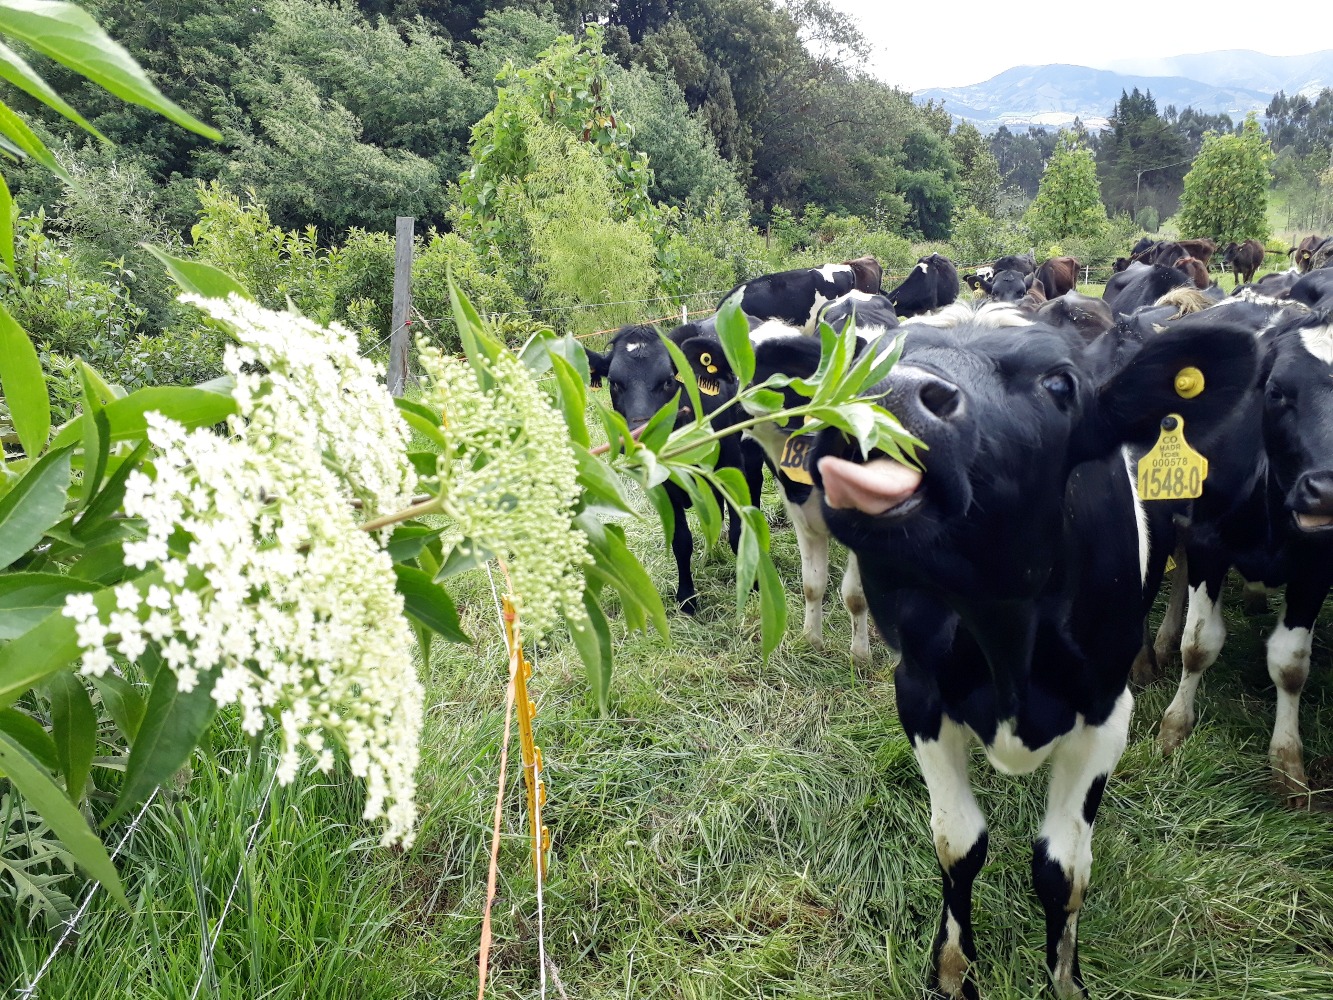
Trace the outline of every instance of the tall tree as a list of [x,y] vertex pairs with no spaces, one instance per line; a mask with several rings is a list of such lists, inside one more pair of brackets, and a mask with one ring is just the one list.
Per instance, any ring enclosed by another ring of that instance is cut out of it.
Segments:
[[1179,134],[1157,111],[1156,103],[1150,91],[1142,93],[1135,87],[1131,93],[1123,92],[1111,115],[1111,130],[1101,141],[1097,159],[1098,173],[1107,207],[1115,211],[1126,212],[1136,217],[1142,207],[1153,207],[1161,218],[1175,213],[1189,157],[1184,141]]
[[1101,200],[1094,156],[1090,149],[1079,146],[1070,132],[1061,132],[1056,149],[1046,167],[1036,198],[1027,214],[1027,220],[1034,233],[1043,241],[1097,235],[1107,222],[1106,210]]
[[959,165],[959,191],[961,204],[972,206],[985,215],[994,217],[999,209],[1002,181],[998,162],[980,132],[970,123],[960,122],[950,138],[952,151]]
[[1266,240],[1271,231],[1267,218],[1267,195],[1270,178],[1269,164],[1273,158],[1272,147],[1261,131],[1255,115],[1250,114],[1240,132],[1232,135],[1212,134],[1205,136],[1203,148],[1185,178],[1180,217],[1181,235],[1213,237],[1223,241],[1253,239]]

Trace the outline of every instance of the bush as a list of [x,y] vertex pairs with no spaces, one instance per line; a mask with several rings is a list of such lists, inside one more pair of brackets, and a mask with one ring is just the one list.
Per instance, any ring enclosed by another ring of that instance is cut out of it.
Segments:
[[1021,223],[1011,219],[995,219],[985,215],[969,205],[956,218],[947,255],[962,268],[991,262],[1004,255],[1025,252],[1033,246],[1032,235]]
[[498,260],[488,261],[470,244],[456,233],[442,234],[432,230],[423,245],[418,246],[413,268],[413,299],[416,310],[430,322],[436,342],[449,351],[461,350],[457,329],[453,321],[447,283],[450,276],[482,316],[497,316],[499,329],[510,346],[520,346],[538,325],[528,314],[526,305],[500,271]]
[[1134,220],[1137,226],[1147,233],[1156,233],[1160,226],[1160,217],[1157,208],[1151,205],[1146,205],[1139,210]]

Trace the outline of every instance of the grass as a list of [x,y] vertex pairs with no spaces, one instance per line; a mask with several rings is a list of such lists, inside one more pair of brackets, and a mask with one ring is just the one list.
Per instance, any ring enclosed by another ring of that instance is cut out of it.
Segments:
[[[919,997],[939,899],[925,791],[893,709],[892,656],[877,641],[871,668],[850,667],[848,622],[830,586],[826,651],[811,651],[792,633],[767,666],[759,662],[756,602],[735,619],[731,554],[717,545],[696,559],[701,614],[672,617],[673,643],[634,634],[618,642],[613,715],[601,720],[588,705],[581,666],[562,642],[535,652],[538,743],[544,748],[553,846],[544,906],[545,944],[569,995],[583,1000]],[[1172,758],[1163,761],[1152,738],[1174,684],[1164,681],[1140,694],[1129,747],[1109,787],[1095,839],[1094,883],[1082,921],[1083,968],[1094,995],[1103,998],[1326,998],[1333,993],[1333,823],[1326,791],[1312,813],[1289,812],[1269,792],[1265,757],[1274,696],[1263,667],[1262,637],[1273,616],[1244,619],[1232,594],[1229,645],[1203,685],[1197,731]],[[420,1000],[474,996],[506,667],[486,576],[464,577],[456,596],[474,645],[437,648],[425,673],[429,707],[420,779],[421,825],[417,845],[406,854],[378,849],[359,819],[359,793],[350,785],[316,784],[275,792],[217,949],[217,992],[205,981],[200,997]],[[188,998],[201,971],[199,897],[216,922],[269,776],[221,732],[214,755],[198,757],[188,792],[153,810],[123,867],[134,910],[125,915],[98,896],[70,953],[58,958],[38,995],[51,999]],[[1029,888],[1029,841],[1041,818],[1045,779],[998,776],[978,753],[973,778],[991,826],[991,854],[975,891],[980,978],[988,1000],[1035,997],[1043,984],[1041,911]],[[538,995],[537,922],[514,740],[511,750],[489,996],[526,999]],[[1307,762],[1326,788],[1333,780],[1333,688],[1327,621],[1316,639],[1315,666],[1301,710]],[[0,984],[22,985],[50,948],[41,932],[0,927]],[[630,524],[631,541],[664,593],[674,585],[674,567],[652,519]],[[799,559],[772,493],[766,499],[793,621],[799,622]]]

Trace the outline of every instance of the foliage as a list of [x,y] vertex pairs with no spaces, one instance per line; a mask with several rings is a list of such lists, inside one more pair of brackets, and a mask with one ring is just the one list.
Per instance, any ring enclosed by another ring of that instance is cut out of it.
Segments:
[[907,204],[909,211],[907,222],[910,228],[926,239],[943,239],[949,235],[956,192],[957,168],[946,141],[931,129],[920,126],[910,131],[904,141],[904,164],[897,179],[897,189]]
[[950,138],[953,153],[959,164],[959,195],[961,204],[974,209],[984,215],[993,216],[998,213],[1002,181],[998,162],[985,140],[974,126],[966,122],[960,122]]
[[1106,210],[1101,201],[1094,155],[1089,149],[1077,145],[1070,133],[1061,133],[1056,149],[1046,167],[1037,196],[1024,219],[1038,243],[1063,240],[1072,237],[1091,237],[1101,232],[1107,222]]
[[1014,253],[1022,253],[1032,248],[1032,237],[1025,227],[1013,221],[989,218],[972,205],[965,207],[955,223],[951,241],[951,256],[959,265],[975,265],[992,261],[1003,255]]
[[1270,177],[1269,164],[1273,156],[1271,146],[1260,130],[1255,116],[1250,115],[1237,135],[1211,134],[1205,137],[1203,147],[1185,180],[1179,223],[1181,233],[1191,235],[1205,235],[1225,242],[1251,239],[1266,240],[1271,230],[1267,217],[1267,195]]
[[1173,214],[1177,206],[1183,178],[1189,162],[1186,142],[1178,129],[1157,113],[1157,107],[1150,91],[1142,93],[1136,88],[1129,94],[1123,92],[1111,115],[1111,131],[1102,138],[1097,153],[1098,174],[1107,206],[1113,211],[1124,211],[1136,216],[1142,207],[1153,207],[1161,218]]

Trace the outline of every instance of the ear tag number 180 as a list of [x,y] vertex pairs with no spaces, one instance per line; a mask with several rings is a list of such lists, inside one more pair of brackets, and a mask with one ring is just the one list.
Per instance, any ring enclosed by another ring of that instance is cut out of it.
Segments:
[[1140,459],[1137,466],[1137,489],[1142,500],[1178,500],[1199,498],[1208,473],[1208,460],[1191,447],[1184,436],[1184,421],[1178,414],[1170,414],[1162,420],[1160,436],[1153,448]]

